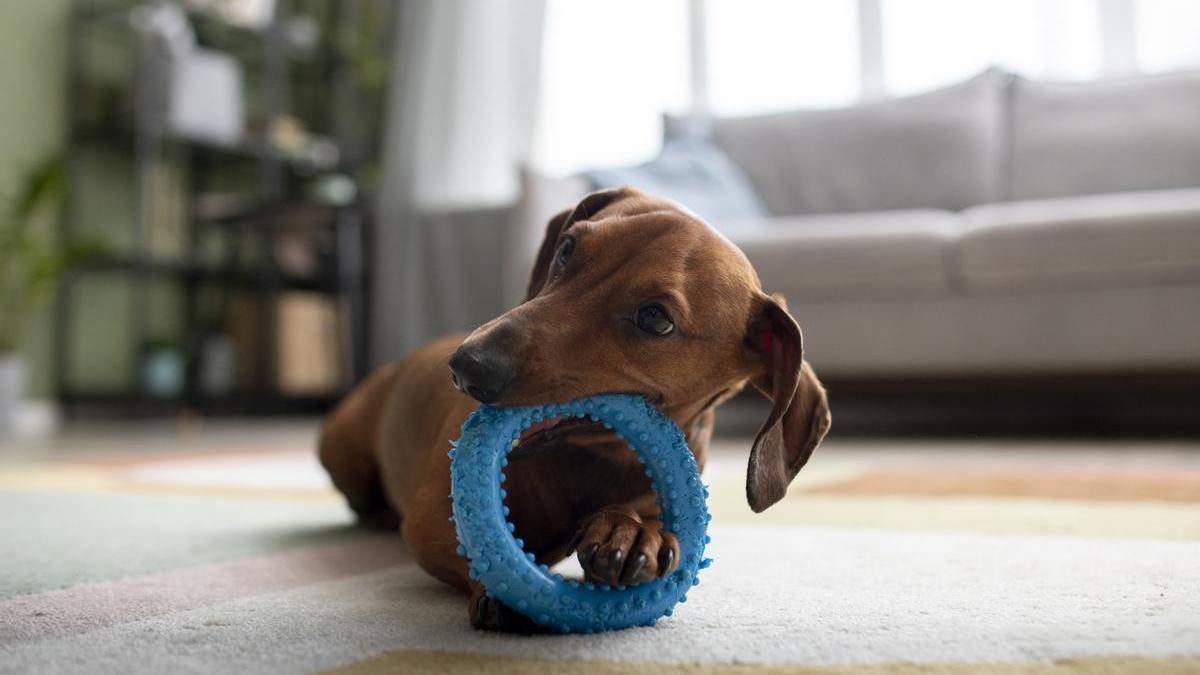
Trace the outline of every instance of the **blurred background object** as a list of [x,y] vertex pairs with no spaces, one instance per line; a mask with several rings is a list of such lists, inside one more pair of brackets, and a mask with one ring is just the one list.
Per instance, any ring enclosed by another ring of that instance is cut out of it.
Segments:
[[686,203],[746,250],[770,290],[783,292],[806,331],[807,356],[831,387],[841,428],[931,430],[1195,430],[1200,421],[1200,131],[1200,6],[1186,0],[833,0],[818,3],[781,0],[512,0],[345,0],[55,0],[6,6],[4,80],[13,103],[3,112],[0,185],[13,194],[37,157],[61,157],[60,205],[26,217],[28,233],[60,254],[105,241],[60,281],[53,311],[3,310],[3,373],[28,371],[25,403],[7,406],[81,416],[321,413],[373,366],[395,359],[431,337],[477,326],[520,300],[533,250],[549,217],[594,188],[628,182]]

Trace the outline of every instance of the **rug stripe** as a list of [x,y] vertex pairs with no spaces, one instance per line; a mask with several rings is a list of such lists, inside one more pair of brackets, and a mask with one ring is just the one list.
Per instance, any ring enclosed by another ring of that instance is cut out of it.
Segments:
[[1200,657],[1178,657],[1154,658],[1130,656],[1072,659],[1041,663],[941,663],[925,664],[903,663],[865,664],[849,666],[808,666],[753,663],[723,664],[624,662],[593,660],[571,660],[559,661],[526,657],[445,652],[417,649],[404,649],[390,652],[338,668],[325,671],[325,675],[379,675],[385,673],[404,673],[408,675],[523,675],[536,672],[585,673],[600,675],[632,675],[644,673],[659,675],[1082,675],[1124,675],[1130,673],[1155,673],[1163,675],[1182,675],[1200,673]]
[[206,606],[221,602],[369,572],[401,564],[410,558],[396,534],[379,534],[348,543],[312,547],[280,553],[136,577],[109,583],[89,583],[62,590],[18,597],[0,602],[0,646],[21,641],[79,634],[113,625]]
[[282,500],[115,493],[91,493],[44,491],[0,491],[0,598],[45,592],[87,583],[97,583],[299,549],[309,546],[353,541],[363,533],[353,527],[353,516],[341,503],[310,503]]
[[937,532],[970,532],[988,534],[1025,534],[1082,537],[1190,541],[1200,540],[1200,504],[1169,502],[1112,502],[1022,498],[873,496],[812,494],[803,490],[808,486],[798,481],[784,499],[761,514],[755,513],[747,506],[741,481],[713,480],[709,506],[715,523],[766,526],[810,525]]
[[287,486],[257,486],[208,484],[192,484],[159,480],[148,480],[135,473],[106,471],[84,466],[36,466],[19,468],[8,468],[0,471],[0,491],[17,492],[50,491],[195,495],[223,498],[261,498],[322,503],[340,502],[342,498],[332,487]]
[[806,490],[810,494],[888,496],[961,496],[1024,497],[1086,501],[1158,501],[1193,503],[1200,502],[1200,472],[1184,470],[1160,471],[1040,470],[875,470]]

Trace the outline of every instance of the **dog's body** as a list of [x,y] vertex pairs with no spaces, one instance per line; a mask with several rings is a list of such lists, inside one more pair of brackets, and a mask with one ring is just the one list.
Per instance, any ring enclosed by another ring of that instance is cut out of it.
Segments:
[[[400,530],[418,562],[428,573],[471,594],[470,618],[477,627],[521,631],[536,630],[534,624],[490,598],[468,576],[451,524],[449,442],[480,401],[501,405],[531,405],[608,392],[644,394],[683,429],[699,465],[703,468],[716,406],[751,382],[773,400],[773,408],[752,449],[747,481],[747,498],[757,512],[776,502],[830,427],[824,391],[803,359],[800,331],[779,300],[762,294],[757,276],[740,251],[693,215],[668,202],[625,188],[595,193],[551,220],[533,271],[527,301],[469,335],[440,338],[370,376],[333,411],[321,434],[319,458],[362,521]],[[676,568],[679,546],[671,534],[659,531],[653,494],[636,458],[618,439],[597,424],[547,423],[527,431],[509,457],[507,502],[517,533],[541,563],[552,565],[576,550],[588,579],[613,585],[646,581]]]

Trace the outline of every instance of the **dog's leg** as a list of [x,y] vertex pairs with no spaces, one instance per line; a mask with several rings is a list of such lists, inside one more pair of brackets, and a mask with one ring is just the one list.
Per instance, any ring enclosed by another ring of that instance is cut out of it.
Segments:
[[348,504],[364,525],[395,530],[399,524],[399,515],[388,501],[384,491],[375,454],[379,416],[395,373],[395,366],[383,369],[372,375],[348,395],[327,418],[320,434],[318,453],[320,461],[329,474],[333,483],[345,497]]
[[402,535],[420,566],[432,576],[469,594],[468,613],[472,625],[480,629],[529,634],[544,631],[539,625],[495,599],[487,596],[482,585],[469,579],[467,561],[456,552],[458,544],[453,526],[447,527],[452,509],[449,493],[450,487],[448,470],[433,474],[438,477],[429,480],[406,506],[405,518],[401,529]]
[[480,629],[515,633],[528,635],[549,632],[546,628],[505,605],[497,599],[488,597],[483,586],[473,582],[469,608],[470,619],[473,626]]
[[333,483],[342,494],[362,525],[376,529],[396,530],[400,522],[399,516],[386,500],[378,470],[370,450],[356,445],[335,433],[323,433],[320,440],[319,455],[322,464],[329,474]]
[[[660,532],[661,526],[653,494],[647,494],[628,503],[609,506],[599,510],[581,521],[567,555],[573,547],[588,581],[613,585],[627,585],[647,581],[671,573],[679,566],[680,551],[677,538],[669,532]],[[704,466],[715,417],[713,409],[709,408],[698,415],[685,430],[686,441],[702,471]]]
[[663,576],[678,568],[680,554],[679,544],[674,534],[660,531],[661,525],[656,516],[656,509],[648,509],[641,505],[628,505],[607,508],[583,520],[577,531],[576,552],[586,580],[615,586],[636,584]]

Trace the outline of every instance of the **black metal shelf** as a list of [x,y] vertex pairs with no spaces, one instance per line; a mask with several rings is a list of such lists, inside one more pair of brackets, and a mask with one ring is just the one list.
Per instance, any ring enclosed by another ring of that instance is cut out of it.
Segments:
[[[129,31],[133,29],[131,12],[141,5],[148,4],[143,0],[92,0],[82,2],[75,0],[74,19],[85,27],[95,26],[109,29]],[[184,6],[184,13],[197,31],[203,32],[211,28],[218,28],[231,39],[249,50],[261,42],[265,29],[228,23],[211,12]]]
[[189,412],[204,415],[233,416],[284,415],[309,415],[326,411],[344,395],[345,391],[309,395],[289,394],[278,394],[267,396],[251,391],[233,392],[225,394],[202,395],[186,401],[176,398],[161,398],[143,394],[115,391],[111,392],[67,390],[58,394],[61,403],[68,406],[79,416],[158,417]]
[[338,225],[336,215],[339,207],[300,199],[290,200],[283,204],[272,202],[249,199],[242,199],[240,195],[219,195],[227,198],[234,205],[224,207],[195,205],[190,214],[192,222],[202,225],[266,228],[290,227],[285,223],[274,222],[269,216],[283,208],[308,208],[324,210],[328,212],[321,222],[308,225],[317,229],[336,229]]
[[[225,284],[252,289],[265,281],[263,272],[250,269],[228,269],[178,261],[150,258],[119,258],[107,257],[92,259],[72,269],[74,274],[101,273],[118,273],[141,272],[153,277],[168,278],[197,283]],[[281,289],[328,293],[333,294],[340,291],[337,277],[333,275],[324,275],[316,277],[304,277],[282,274],[277,274],[270,280]]]
[[[230,143],[221,142],[216,140],[155,133],[152,140],[163,147],[175,147],[209,155],[210,157],[249,162],[274,161],[287,168],[312,171],[318,169],[311,162],[290,157],[265,139],[253,136],[249,136]],[[109,147],[115,151],[126,152],[139,140],[136,130],[125,128],[98,129],[83,127],[73,132],[74,142],[81,145],[91,144]]]
[[[89,261],[63,280],[56,311],[57,392],[67,414],[83,409],[133,415],[196,411],[206,414],[270,414],[319,411],[332,405],[343,391],[366,374],[368,268],[363,255],[370,243],[370,215],[361,196],[348,203],[323,204],[301,196],[302,181],[327,171],[353,176],[359,166],[347,162],[343,146],[337,167],[323,167],[279,149],[260,130],[231,144],[163,132],[164,60],[153,40],[137,31],[131,12],[150,3],[127,0],[73,0],[69,26],[66,130],[68,182],[78,186],[85,181],[81,151],[100,147],[131,158],[131,209],[127,252]],[[272,357],[279,330],[277,313],[269,310],[286,292],[316,293],[334,299],[348,322],[350,368],[338,389],[327,394],[296,396],[280,389]],[[81,391],[72,382],[72,329],[76,322],[75,298],[88,277],[117,274],[129,280],[132,294],[130,325],[134,368],[120,391]],[[260,29],[226,25],[216,16],[188,9],[188,15],[204,48],[230,51],[257,85],[257,123],[246,125],[263,131],[289,113],[289,71],[293,66],[286,39],[290,0],[276,0],[271,24]],[[199,382],[205,338],[223,331],[221,317],[235,293],[257,306],[252,318],[259,342],[253,349],[256,376],[230,394],[208,395]],[[186,363],[184,391],[165,399],[144,390],[140,360],[147,347],[163,340],[150,332],[149,286],[166,282],[182,290],[184,327],[177,343]],[[160,212],[151,207],[161,186],[153,181],[155,167],[174,161],[186,178],[179,258],[154,255],[149,236]],[[132,41],[134,60],[126,82],[88,88],[82,35],[90,26],[127,28],[97,32],[96,39]],[[288,273],[275,258],[274,238],[298,225],[320,233],[312,255],[316,273],[303,276]],[[350,66],[331,48],[325,49],[321,70],[331,92],[347,91]],[[77,190],[69,190],[60,238],[73,242],[82,217]],[[336,145],[343,145],[337,133],[350,127],[333,106],[318,127],[328,127]],[[353,3],[329,4],[329,18],[338,22],[354,14]],[[224,240],[211,259],[200,259],[201,241]],[[100,96],[89,122],[82,119],[88,95]],[[246,184],[230,193],[229,169]],[[220,308],[213,319],[210,289],[215,287]],[[330,35],[340,35],[341,23],[335,24]],[[210,33],[220,44],[204,43]]]

